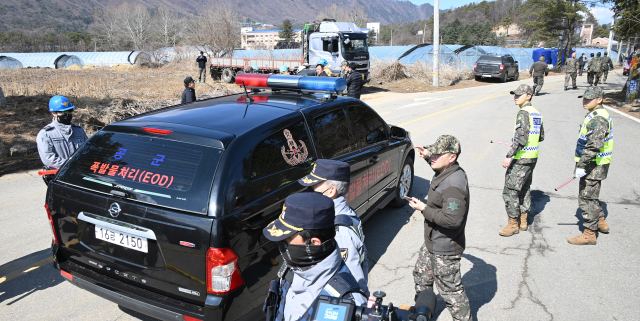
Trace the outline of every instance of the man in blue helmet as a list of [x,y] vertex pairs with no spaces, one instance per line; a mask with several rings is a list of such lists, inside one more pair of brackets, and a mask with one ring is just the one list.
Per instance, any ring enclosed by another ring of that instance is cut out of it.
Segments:
[[359,286],[346,264],[341,258],[335,239],[335,212],[332,200],[317,193],[300,193],[291,195],[285,199],[282,213],[277,219],[264,228],[263,233],[268,240],[276,243],[285,262],[278,273],[279,281],[272,281],[263,310],[268,321],[311,321],[318,298],[321,295],[351,300],[358,306],[366,303],[366,298],[360,291]]
[[322,67],[324,71],[328,77],[332,77],[332,72],[326,59],[322,59],[318,61],[318,65],[322,65]]
[[335,239],[340,250],[341,256],[349,268],[359,285],[361,290],[367,297],[369,296],[368,283],[368,262],[367,251],[364,241],[364,235],[361,222],[356,213],[348,204],[345,196],[349,191],[351,176],[350,165],[345,162],[327,159],[318,159],[311,173],[297,181],[302,185],[311,188],[315,192],[333,199],[336,216],[335,223],[336,234]]
[[290,72],[288,67],[284,65],[282,65],[279,70],[280,71],[280,75],[290,75]]
[[[65,97],[57,95],[51,98],[49,102],[49,110],[53,116],[52,122],[41,129],[37,136],[37,144],[39,155],[46,169],[44,170],[59,169],[88,138],[82,127],[71,123],[75,106]],[[53,178],[53,175],[43,178],[47,184],[49,180]]]

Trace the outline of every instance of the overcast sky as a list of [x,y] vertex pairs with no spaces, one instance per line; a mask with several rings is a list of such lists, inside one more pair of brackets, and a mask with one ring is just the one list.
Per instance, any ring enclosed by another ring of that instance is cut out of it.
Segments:
[[[592,12],[597,19],[599,24],[607,24],[611,23],[613,12],[607,8],[599,7],[594,8],[590,8]],[[483,0],[439,0],[440,9],[449,9],[452,7],[457,7],[468,4],[473,2],[477,3]],[[434,0],[408,0],[417,5],[428,3],[432,5],[434,4]]]

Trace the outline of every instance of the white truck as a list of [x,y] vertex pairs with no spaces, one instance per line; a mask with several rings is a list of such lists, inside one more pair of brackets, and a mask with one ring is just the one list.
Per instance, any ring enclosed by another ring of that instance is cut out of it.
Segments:
[[234,58],[210,58],[210,75],[214,80],[221,78],[226,82],[233,83],[236,74],[240,74],[249,66],[255,66],[259,67],[258,73],[277,73],[282,64],[293,70],[300,66],[305,65],[311,67],[298,73],[311,75],[315,74],[315,66],[321,59],[325,59],[333,73],[335,77],[340,73],[342,61],[352,62],[356,64],[356,68],[363,76],[365,83],[369,81],[370,58],[368,48],[368,34],[359,28],[353,23],[337,22],[333,19],[325,19],[321,22],[315,22],[311,24],[306,24],[302,32],[302,54],[300,60],[281,60]]

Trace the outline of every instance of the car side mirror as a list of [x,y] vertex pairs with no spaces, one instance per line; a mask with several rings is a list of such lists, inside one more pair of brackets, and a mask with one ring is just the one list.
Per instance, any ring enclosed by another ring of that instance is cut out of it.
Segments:
[[394,126],[391,126],[390,130],[391,138],[397,140],[402,140],[408,137],[406,130],[402,128]]
[[331,54],[332,53],[334,52],[333,48],[333,44],[331,43],[329,43],[328,46],[328,50]]
[[517,64],[519,62],[517,61],[513,62]]

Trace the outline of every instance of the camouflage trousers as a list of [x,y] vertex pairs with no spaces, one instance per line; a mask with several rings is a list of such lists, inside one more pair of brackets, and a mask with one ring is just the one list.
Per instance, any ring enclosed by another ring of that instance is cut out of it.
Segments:
[[582,211],[584,221],[583,226],[586,228],[593,230],[597,230],[598,218],[604,216],[603,210],[599,198],[601,187],[601,180],[589,180],[582,177],[579,184],[579,206]]
[[592,74],[593,85],[596,86],[599,84],[602,74],[602,72],[593,72]]
[[472,320],[469,301],[462,284],[460,268],[460,262],[462,255],[436,255],[428,251],[427,247],[423,244],[420,250],[419,256],[413,272],[416,293],[428,289],[433,290],[433,284],[435,283],[441,296],[446,303],[448,309],[452,316],[453,320]]
[[534,94],[538,94],[542,87],[544,83],[544,77],[542,76],[534,76],[533,78],[534,84],[533,88]]
[[574,88],[577,87],[576,82],[577,73],[575,72],[568,72],[565,74],[565,78],[564,87],[569,87],[569,82],[571,79],[572,83],[572,87]]
[[505,177],[505,185],[503,191],[503,197],[507,214],[511,218],[519,218],[521,214],[528,214],[531,207],[531,193],[530,188],[532,181],[532,174],[535,167],[536,163],[522,164],[518,164],[514,161],[511,166],[507,169]]
[[608,67],[606,70],[602,72],[602,82],[604,83],[606,82],[609,70]]

